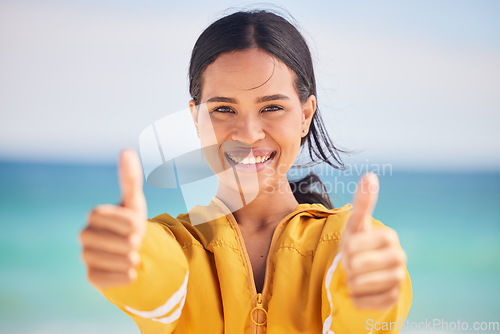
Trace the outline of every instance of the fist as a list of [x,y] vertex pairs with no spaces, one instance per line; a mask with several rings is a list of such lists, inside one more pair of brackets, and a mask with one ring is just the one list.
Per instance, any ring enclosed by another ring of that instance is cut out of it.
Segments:
[[386,309],[392,306],[397,302],[401,285],[406,276],[405,264],[406,260],[406,255],[400,246],[397,234],[389,229],[372,228],[371,218],[378,196],[379,183],[376,175],[372,173],[367,173],[360,179],[353,203],[354,210],[347,223],[341,242],[341,259],[346,275],[348,289],[354,305],[360,309]]
[[87,269],[87,277],[92,284],[99,288],[108,288],[126,284],[134,281],[137,276],[136,268],[140,261],[139,250],[145,233],[147,217],[147,206],[142,188],[143,182],[142,168],[137,154],[131,150],[124,150],[121,154],[118,168],[119,180],[122,196],[121,205],[100,205],[94,208],[88,216],[88,225],[80,232],[80,241],[82,245],[82,257]]

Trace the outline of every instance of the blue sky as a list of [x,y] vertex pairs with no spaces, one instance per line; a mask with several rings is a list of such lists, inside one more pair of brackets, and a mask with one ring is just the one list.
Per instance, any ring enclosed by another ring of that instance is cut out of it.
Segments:
[[[310,44],[314,59],[319,90],[318,95],[319,107],[337,145],[360,152],[346,161],[389,163],[408,169],[480,170],[500,170],[500,71],[500,3],[496,1],[331,1],[320,2],[289,1],[275,3],[293,15]],[[0,158],[11,159],[53,161],[112,162],[122,147],[138,147],[139,133],[154,121],[186,107],[189,100],[187,89],[187,70],[191,48],[199,34],[209,23],[223,15],[227,8],[258,7],[250,2],[229,1],[191,2],[121,1],[4,1],[0,5]]]

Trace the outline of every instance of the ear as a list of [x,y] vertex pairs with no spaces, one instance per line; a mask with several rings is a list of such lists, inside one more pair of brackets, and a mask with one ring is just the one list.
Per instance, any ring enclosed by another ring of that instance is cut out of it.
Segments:
[[191,99],[189,103],[189,107],[193,121],[195,125],[198,137],[199,137],[198,120],[198,113],[199,107],[198,107],[193,99]]
[[313,117],[317,107],[316,97],[314,95],[310,95],[307,100],[303,105],[302,124],[301,123],[302,128],[302,132],[301,137],[305,137],[309,132],[309,128]]

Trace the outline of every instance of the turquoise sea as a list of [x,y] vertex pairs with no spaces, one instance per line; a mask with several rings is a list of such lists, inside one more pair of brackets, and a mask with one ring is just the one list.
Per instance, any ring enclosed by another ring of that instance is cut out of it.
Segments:
[[[139,333],[132,320],[111,304],[87,283],[83,264],[80,259],[79,232],[84,225],[88,211],[95,205],[102,203],[118,203],[120,196],[115,165],[54,164],[0,161],[0,333]],[[442,326],[417,330],[405,327],[403,333],[430,333],[445,332],[444,322],[467,322],[471,327],[474,322],[500,322],[500,173],[441,173],[408,172],[394,170],[389,175],[380,175],[380,195],[374,216],[398,232],[402,244],[408,255],[408,267],[412,280],[414,297],[408,323],[441,321]],[[174,216],[186,211],[180,191],[173,189],[156,189],[145,185],[150,217],[166,212]],[[324,181],[339,185],[352,184],[359,176],[330,175],[324,177]],[[336,189],[339,193],[331,195],[336,207],[351,201],[352,194],[346,189]],[[449,330],[448,333],[500,333],[500,331],[468,331]]]

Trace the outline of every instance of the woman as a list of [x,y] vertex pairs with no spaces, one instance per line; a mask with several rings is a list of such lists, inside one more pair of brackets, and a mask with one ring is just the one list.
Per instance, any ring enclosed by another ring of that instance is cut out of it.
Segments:
[[[89,281],[112,302],[133,318],[143,333],[318,333],[396,333],[401,329],[411,304],[411,284],[405,266],[405,256],[395,233],[371,217],[378,191],[378,180],[374,174],[366,174],[361,180],[354,199],[354,210],[348,205],[333,209],[326,193],[312,191],[317,178],[308,177],[297,183],[290,183],[285,175],[295,161],[302,146],[307,146],[311,160],[341,164],[337,150],[328,138],[317,109],[315,79],[309,50],[300,32],[282,17],[265,11],[237,12],[216,21],[201,34],[193,50],[190,66],[190,110],[203,147],[217,147],[215,154],[208,149],[204,150],[206,160],[219,177],[217,195],[208,206],[198,206],[176,218],[163,214],[146,222],[147,209],[142,189],[142,171],[136,154],[128,149],[121,153],[119,172],[123,198],[120,206],[100,205],[90,212],[87,226],[80,235]],[[237,182],[219,171],[229,168],[235,173]],[[195,227],[193,220],[204,222]]]

